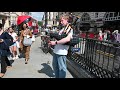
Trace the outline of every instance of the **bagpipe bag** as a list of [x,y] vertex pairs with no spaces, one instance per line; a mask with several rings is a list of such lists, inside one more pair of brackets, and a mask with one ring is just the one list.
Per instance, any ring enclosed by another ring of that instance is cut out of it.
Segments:
[[[79,43],[81,39],[76,35],[73,33],[73,37],[72,35],[73,38],[70,40],[71,41],[66,43],[63,45],[67,45],[74,46]],[[50,37],[51,38],[55,38],[56,40],[60,40],[66,37],[67,37],[68,34],[64,33],[63,32],[60,36],[59,33],[55,32],[57,33],[49,33]],[[70,30],[69,31],[70,33]]]

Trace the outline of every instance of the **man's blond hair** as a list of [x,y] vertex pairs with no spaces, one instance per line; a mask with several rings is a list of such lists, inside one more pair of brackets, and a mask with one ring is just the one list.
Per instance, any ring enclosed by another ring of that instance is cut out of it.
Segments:
[[60,17],[60,21],[63,17],[64,19],[69,21],[70,16],[67,14],[62,14]]

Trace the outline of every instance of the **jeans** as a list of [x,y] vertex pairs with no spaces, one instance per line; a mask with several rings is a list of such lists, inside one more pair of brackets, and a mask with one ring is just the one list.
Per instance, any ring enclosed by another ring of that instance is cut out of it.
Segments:
[[66,56],[64,55],[59,55],[54,53],[53,56],[53,64],[52,62],[54,73],[55,71],[55,78],[65,78],[66,76],[67,67],[66,64]]

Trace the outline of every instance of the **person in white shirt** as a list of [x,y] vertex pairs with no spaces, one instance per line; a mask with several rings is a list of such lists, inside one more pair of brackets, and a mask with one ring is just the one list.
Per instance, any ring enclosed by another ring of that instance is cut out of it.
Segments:
[[73,30],[69,24],[69,15],[65,14],[64,14],[60,17],[61,23],[62,25],[63,23],[64,27],[63,29],[59,31],[59,35],[63,33],[67,33],[68,34],[67,37],[64,38],[60,40],[56,41],[51,41],[50,40],[49,45],[55,45],[53,52],[54,52],[53,55],[53,65],[52,63],[55,74],[55,78],[65,78],[66,76],[66,72],[67,68],[66,63],[66,57],[68,53],[69,45],[63,45],[66,43],[70,41],[72,37],[73,33]]
[[45,33],[47,36],[49,29],[48,28],[45,28]]
[[18,59],[17,48],[17,44],[16,43],[18,39],[18,37],[16,33],[14,31],[12,27],[9,28],[9,33],[13,38],[13,40],[14,44],[10,46],[10,49],[13,56],[13,60]]

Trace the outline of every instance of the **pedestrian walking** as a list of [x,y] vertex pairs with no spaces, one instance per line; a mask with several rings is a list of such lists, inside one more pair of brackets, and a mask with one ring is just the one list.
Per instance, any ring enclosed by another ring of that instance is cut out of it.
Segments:
[[100,29],[98,36],[98,40],[102,41],[103,39],[103,34],[101,30]]
[[56,41],[51,41],[50,40],[49,45],[55,45],[53,52],[53,63],[52,63],[55,74],[55,78],[65,78],[66,76],[66,72],[67,68],[66,63],[66,56],[68,53],[69,45],[63,45],[66,43],[70,41],[72,37],[73,33],[73,29],[72,28],[69,24],[69,15],[65,14],[64,14],[60,17],[61,23],[62,25],[63,23],[64,27],[63,29],[59,31],[59,35],[61,35],[63,33],[68,33],[67,37],[64,38],[60,40]]
[[25,43],[23,43],[25,38],[32,38],[32,32],[31,32],[29,28],[28,30],[28,24],[26,23],[24,23],[22,27],[20,38],[20,48],[22,52],[23,54],[24,52],[25,58],[25,64],[27,64],[29,59],[30,49],[31,45],[27,46],[23,44]]
[[17,50],[18,48],[17,47],[18,37],[13,28],[11,27],[9,27],[9,33],[13,38],[13,45],[10,46],[10,48],[12,55],[13,60],[18,59],[18,55]]
[[10,52],[9,46],[13,44],[13,39],[8,33],[3,31],[2,24],[0,24],[0,54],[1,66],[1,70],[0,77],[3,77],[5,75],[7,68],[10,68],[11,66],[11,64],[9,60],[8,61],[8,57],[11,53]]

